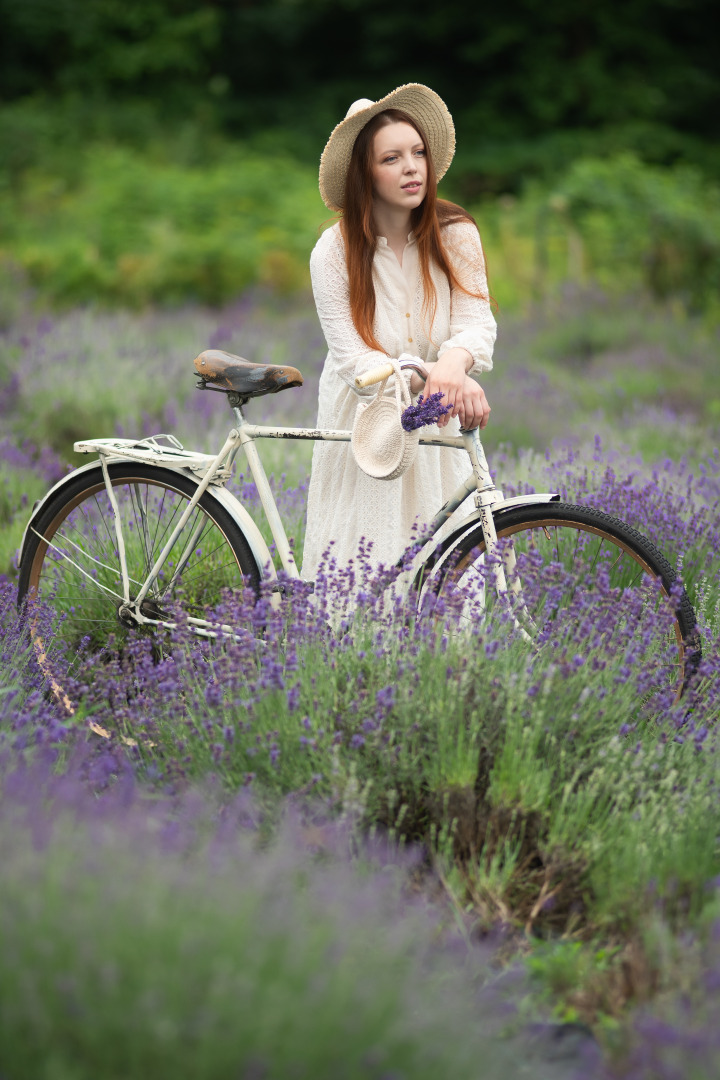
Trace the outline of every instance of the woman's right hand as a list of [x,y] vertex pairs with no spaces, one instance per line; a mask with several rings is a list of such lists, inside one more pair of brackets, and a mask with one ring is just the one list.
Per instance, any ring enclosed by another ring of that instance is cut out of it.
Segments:
[[487,424],[491,410],[482,387],[465,373],[465,362],[463,353],[459,350],[451,350],[429,368],[429,376],[423,388],[420,379],[413,376],[410,389],[414,393],[422,392],[426,396],[439,392],[443,394],[443,401],[452,405],[451,411],[439,418],[437,423],[439,428],[446,426],[451,416],[457,416],[463,429],[470,430],[477,427],[484,428]]

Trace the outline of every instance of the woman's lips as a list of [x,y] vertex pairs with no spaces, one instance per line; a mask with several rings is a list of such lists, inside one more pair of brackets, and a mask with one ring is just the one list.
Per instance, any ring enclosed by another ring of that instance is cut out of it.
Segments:
[[414,191],[420,188],[421,186],[420,182],[412,182],[403,186],[402,189],[406,191]]

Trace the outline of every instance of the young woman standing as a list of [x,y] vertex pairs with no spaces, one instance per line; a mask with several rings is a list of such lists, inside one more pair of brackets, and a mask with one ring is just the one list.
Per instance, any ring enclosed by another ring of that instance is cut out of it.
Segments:
[[[421,84],[406,84],[375,103],[365,98],[355,102],[331,134],[320,162],[320,192],[327,207],[339,213],[339,222],[322,234],[311,256],[311,276],[316,307],[329,350],[320,382],[318,428],[352,428],[360,394],[375,395],[377,387],[358,392],[354,378],[394,357],[404,364],[420,358],[430,371],[426,386],[410,368],[404,373],[412,393],[442,393],[452,410],[437,422],[449,434],[487,424],[490,408],[477,377],[491,369],[496,327],[490,308],[482,246],[474,220],[461,208],[437,198],[437,184],[451,163],[456,138],[450,112],[436,93]],[[464,452],[421,445],[413,465],[399,478],[389,481],[372,479],[357,467],[349,444],[315,443],[309,495],[302,577],[313,579],[327,550],[342,567],[357,555],[360,539],[371,542],[371,563],[392,565],[411,541],[414,526],[427,522],[469,471]]]

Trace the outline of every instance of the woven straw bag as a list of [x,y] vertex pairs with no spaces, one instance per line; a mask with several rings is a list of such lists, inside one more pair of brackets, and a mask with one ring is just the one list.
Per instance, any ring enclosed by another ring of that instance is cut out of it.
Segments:
[[387,379],[380,384],[377,394],[372,401],[358,404],[352,432],[351,443],[357,465],[368,475],[377,479],[390,480],[400,477],[414,461],[420,434],[419,430],[408,432],[403,429],[400,420],[403,409],[411,404],[410,393],[397,361],[391,360],[394,369],[395,395],[394,399],[384,397]]

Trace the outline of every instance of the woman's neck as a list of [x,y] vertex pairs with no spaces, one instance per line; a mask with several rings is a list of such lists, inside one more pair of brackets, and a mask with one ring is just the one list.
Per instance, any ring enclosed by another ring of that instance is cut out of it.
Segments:
[[373,210],[373,216],[377,235],[386,237],[389,247],[394,249],[407,243],[407,237],[411,230],[411,216],[409,212],[401,208],[396,209],[375,203]]

